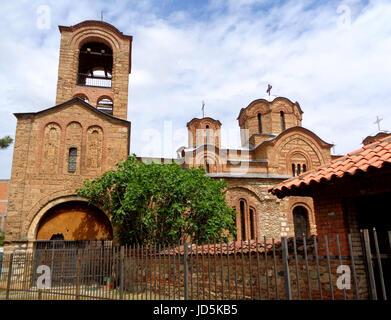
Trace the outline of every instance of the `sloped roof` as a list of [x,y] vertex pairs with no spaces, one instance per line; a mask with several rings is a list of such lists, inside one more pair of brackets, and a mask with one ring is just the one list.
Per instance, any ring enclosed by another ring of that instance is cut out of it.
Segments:
[[[188,246],[188,254],[191,255],[233,255],[232,254],[265,253],[265,252],[269,254],[273,252],[273,239],[267,239],[266,244],[261,238],[257,241],[255,240],[237,241],[231,242],[227,244],[217,243],[215,247],[214,243],[199,245],[193,244]],[[159,255],[184,255],[184,245],[180,245],[175,247],[161,250],[156,253]],[[314,247],[314,235],[306,239],[306,244],[308,252],[312,252]],[[297,252],[302,253],[304,249],[303,241],[303,237],[297,237],[296,242]],[[276,238],[274,241],[274,249],[278,255],[282,250],[281,238]],[[293,250],[293,237],[287,239],[287,243],[289,250]]]
[[352,176],[359,172],[367,172],[369,168],[382,168],[386,163],[391,164],[391,137],[388,136],[364,147],[332,161],[325,165],[316,168],[307,172],[303,173],[296,177],[286,180],[281,183],[269,188],[269,192],[280,197],[287,196],[294,189],[324,182],[327,182],[334,178],[342,178],[345,176]]
[[126,123],[126,124],[130,125],[130,121],[129,121],[115,117],[99,110],[83,100],[78,97],[73,97],[73,98],[65,102],[49,108],[36,112],[18,113],[14,113],[14,116],[17,118],[21,116],[30,115],[39,115],[47,113],[56,109],[59,109],[77,102],[88,109],[99,115],[115,121]]
[[270,97],[266,97],[259,99],[254,100],[246,107],[241,109],[237,118],[237,121],[241,116],[242,112],[249,108],[255,104],[262,101],[268,103],[272,104],[276,101],[281,100],[287,101],[289,103],[293,105],[297,105],[299,109],[299,111],[302,115],[303,112],[298,102],[293,103],[291,100],[285,97],[277,96],[271,96],[271,99]]
[[194,118],[187,123],[187,128],[192,122],[197,121],[210,120],[212,122],[217,122],[221,127],[221,122],[218,120],[214,119],[210,117],[205,117],[201,118]]
[[[298,130],[303,132],[311,136],[320,142],[322,145],[327,146],[331,148],[334,144],[327,143],[316,134],[310,130],[301,126],[295,126],[287,129],[283,131],[277,135],[272,134],[270,138],[262,142],[256,146],[251,149],[255,149],[254,150],[259,148],[260,146],[268,144],[274,143],[280,139],[284,136],[288,134],[292,131]],[[258,135],[265,135],[263,134],[255,134],[251,136]]]

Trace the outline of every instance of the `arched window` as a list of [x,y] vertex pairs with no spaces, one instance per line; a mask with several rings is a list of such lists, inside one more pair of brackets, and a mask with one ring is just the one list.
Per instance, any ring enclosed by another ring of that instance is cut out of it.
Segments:
[[302,172],[306,172],[307,171],[306,164],[303,164],[303,168]]
[[298,164],[297,167],[297,175],[300,175],[301,171],[301,164]]
[[280,111],[280,115],[281,129],[283,132],[285,129],[285,116],[283,111]]
[[210,141],[209,136],[209,125],[206,125],[206,144],[209,144],[209,139]]
[[77,153],[77,148],[70,148],[69,151],[68,168],[68,172],[72,173],[76,171],[76,167]]
[[258,113],[258,126],[259,132],[261,135],[262,131],[262,117],[260,113]]
[[82,94],[77,94],[79,95],[74,96],[80,98],[82,100],[87,103],[89,103],[88,97],[86,95]]
[[112,115],[113,113],[113,102],[110,98],[106,97],[105,97],[98,100],[97,109],[108,114]]
[[240,200],[240,213],[241,231],[241,238],[242,240],[246,240],[247,239],[246,232],[246,225],[245,220],[246,222],[245,215],[246,205],[244,200]]
[[295,164],[292,164],[292,176],[296,176],[296,171]]
[[208,162],[206,162],[205,165],[206,169],[206,173],[210,173],[210,166]]
[[98,42],[87,42],[80,48],[79,59],[79,63],[77,83],[79,85],[98,87],[112,87],[112,82],[113,53],[111,48],[106,44]]
[[303,237],[303,233],[307,238],[309,234],[309,229],[308,212],[306,208],[302,206],[296,206],[293,210],[294,231],[296,237]]
[[255,227],[256,225],[255,220],[255,216],[254,209],[252,208],[250,208],[249,213],[250,226],[250,230],[251,240],[254,240],[256,236],[256,231]]

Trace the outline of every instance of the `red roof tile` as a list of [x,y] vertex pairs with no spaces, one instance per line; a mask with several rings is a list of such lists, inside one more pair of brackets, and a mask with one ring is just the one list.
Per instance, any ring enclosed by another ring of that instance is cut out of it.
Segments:
[[387,136],[371,144],[369,144],[360,149],[334,160],[327,164],[301,174],[298,176],[284,181],[268,189],[268,191],[275,195],[282,197],[286,195],[294,188],[298,188],[323,181],[329,181],[334,177],[341,178],[346,175],[354,175],[359,171],[365,172],[370,168],[381,168],[387,163],[391,164],[391,137]]
[[[198,245],[193,244],[188,246],[188,255],[225,255],[240,254],[257,253],[255,252],[271,254],[275,250],[277,254],[282,250],[281,238],[271,240],[267,239],[266,244],[262,241],[251,240],[230,242],[228,245],[219,243],[214,248],[214,244],[206,245]],[[183,245],[172,248],[164,249],[155,253],[159,255],[184,255],[184,246]],[[306,247],[308,252],[312,252],[314,248],[314,235],[306,239]],[[296,237],[297,252],[303,252],[304,248],[303,241],[303,237]],[[289,250],[293,250],[294,245],[293,242],[293,237],[287,238],[287,242]],[[273,249],[273,240],[274,240],[274,250]]]

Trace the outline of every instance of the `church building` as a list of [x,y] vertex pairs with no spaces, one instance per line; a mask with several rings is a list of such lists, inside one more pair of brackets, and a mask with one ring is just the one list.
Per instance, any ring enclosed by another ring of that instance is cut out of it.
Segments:
[[282,236],[307,235],[316,233],[316,226],[314,220],[312,199],[308,197],[292,197],[282,200],[268,194],[268,188],[276,183],[331,161],[330,149],[333,145],[323,141],[316,134],[301,126],[303,112],[299,104],[283,97],[265,96],[267,97],[253,101],[246,107],[241,109],[237,118],[241,134],[241,146],[236,149],[223,148],[220,144],[220,133],[221,125],[220,121],[210,118],[194,119],[187,123],[189,140],[187,147],[180,148],[180,162],[186,167],[194,167],[203,166],[208,176],[218,179],[224,179],[229,185],[226,191],[226,199],[237,212],[237,240],[247,240],[259,238],[264,236],[278,238]]
[[117,162],[126,158],[130,151],[130,134],[131,124],[127,120],[128,82],[131,65],[131,55],[132,37],[124,34],[108,23],[97,21],[86,21],[71,27],[60,26],[61,37],[56,106],[34,113],[16,113],[17,123],[11,177],[9,184],[7,216],[5,226],[5,242],[60,239],[71,240],[112,239],[113,232],[109,216],[101,210],[87,205],[86,200],[77,196],[75,191],[87,179],[93,179],[114,168]]
[[[61,39],[56,102],[56,106],[37,112],[16,113],[17,123],[11,177],[8,188],[7,217],[5,221],[6,243],[56,239],[73,240],[113,239],[113,231],[109,214],[98,208],[88,205],[86,200],[76,195],[76,189],[81,186],[84,180],[91,180],[114,168],[117,162],[125,159],[130,153],[131,123],[127,121],[128,81],[131,68],[132,36],[125,35],[109,23],[98,21],[85,21],[70,27],[60,26]],[[241,146],[235,149],[228,149],[221,146],[220,121],[208,117],[191,119],[187,124],[189,138],[187,147],[179,148],[179,158],[170,160],[180,163],[183,168],[203,166],[208,177],[227,180],[226,199],[237,212],[238,240],[247,240],[265,236],[276,237],[316,233],[312,198],[295,196],[282,199],[268,193],[268,189],[286,179],[330,162],[332,158],[330,151],[332,145],[319,138],[316,134],[301,126],[303,112],[299,104],[283,97],[269,96],[253,101],[239,112],[237,120],[241,131]]]

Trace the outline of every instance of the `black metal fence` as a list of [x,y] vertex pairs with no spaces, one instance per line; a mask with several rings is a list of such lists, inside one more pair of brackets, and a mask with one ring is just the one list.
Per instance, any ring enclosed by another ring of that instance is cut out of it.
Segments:
[[[350,234],[345,237],[325,237],[268,239],[224,243],[184,244],[173,247],[149,246],[115,246],[110,242],[80,242],[62,241],[36,242],[34,250],[9,253],[4,253],[0,284],[0,298],[7,299],[108,299],[151,300],[194,299],[202,300],[251,299],[386,299],[391,295],[390,289],[391,233],[388,233],[389,248],[379,247],[376,231],[362,230],[361,235],[361,245],[357,247]],[[43,280],[45,275],[40,266],[50,270],[50,284]]]

